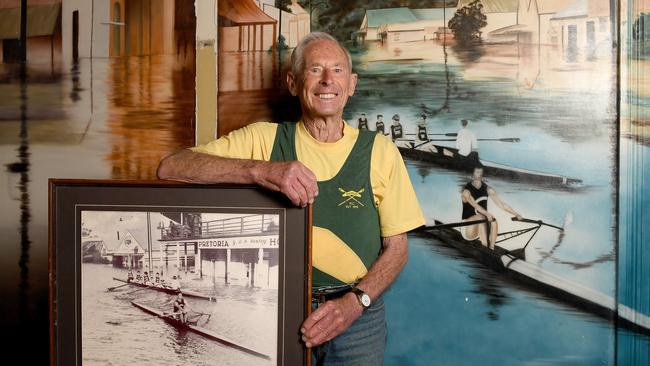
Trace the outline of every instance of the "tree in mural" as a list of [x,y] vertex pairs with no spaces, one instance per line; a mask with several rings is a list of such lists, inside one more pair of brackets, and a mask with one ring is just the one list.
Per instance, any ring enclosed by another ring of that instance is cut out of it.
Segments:
[[481,29],[487,25],[486,16],[483,12],[483,6],[480,2],[480,0],[476,0],[457,10],[455,14],[448,23],[448,26],[452,31],[457,42],[460,44],[466,45],[478,43],[481,41]]

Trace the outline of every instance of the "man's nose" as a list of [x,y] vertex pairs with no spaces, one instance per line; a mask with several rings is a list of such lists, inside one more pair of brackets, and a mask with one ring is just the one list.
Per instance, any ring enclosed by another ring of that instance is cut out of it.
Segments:
[[328,69],[324,69],[321,75],[320,84],[323,85],[330,85],[332,82],[333,81],[332,76],[332,72]]

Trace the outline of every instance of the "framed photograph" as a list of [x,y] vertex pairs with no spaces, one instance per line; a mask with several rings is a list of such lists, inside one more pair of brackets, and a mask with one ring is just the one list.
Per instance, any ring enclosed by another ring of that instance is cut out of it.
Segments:
[[64,180],[54,179],[49,182],[50,242],[49,253],[50,271],[51,365],[104,365],[108,364],[167,365],[294,365],[307,364],[309,353],[300,339],[300,325],[310,311],[310,210],[295,207],[281,194],[250,186],[224,185],[203,186],[156,181]]

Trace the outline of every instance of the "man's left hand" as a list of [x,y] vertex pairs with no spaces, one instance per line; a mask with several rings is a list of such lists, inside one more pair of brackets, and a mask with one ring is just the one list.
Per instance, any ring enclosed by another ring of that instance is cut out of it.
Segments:
[[328,301],[316,309],[303,323],[301,327],[302,339],[305,343],[307,347],[314,347],[333,339],[347,329],[363,312],[363,308],[356,297],[354,293],[351,292],[338,299]]

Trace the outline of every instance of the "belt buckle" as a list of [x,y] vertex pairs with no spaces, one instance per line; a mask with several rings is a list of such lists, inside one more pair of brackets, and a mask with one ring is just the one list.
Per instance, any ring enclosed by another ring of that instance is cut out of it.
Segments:
[[[349,292],[355,286],[357,282],[353,283],[339,286],[325,287],[320,287],[312,290],[312,304],[322,304],[326,302],[328,298],[332,296],[332,295],[341,294],[342,297],[345,293]],[[339,295],[335,297],[340,297]]]

